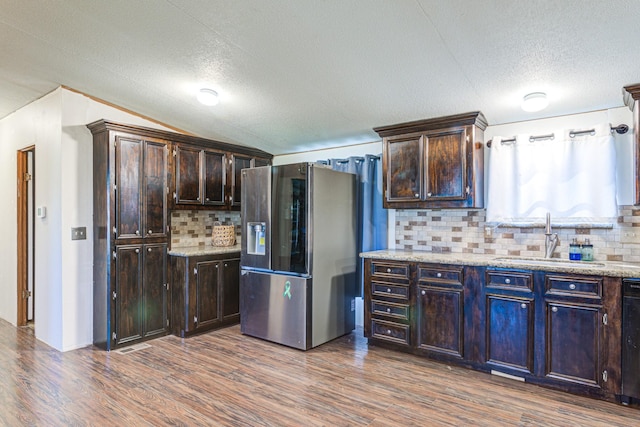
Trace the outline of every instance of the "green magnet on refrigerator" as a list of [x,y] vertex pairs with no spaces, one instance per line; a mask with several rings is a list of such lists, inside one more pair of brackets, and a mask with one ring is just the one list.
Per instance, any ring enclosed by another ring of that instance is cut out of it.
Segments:
[[285,284],[284,292],[283,293],[283,297],[287,297],[290,299],[292,298],[291,293],[291,285],[290,281],[286,281]]

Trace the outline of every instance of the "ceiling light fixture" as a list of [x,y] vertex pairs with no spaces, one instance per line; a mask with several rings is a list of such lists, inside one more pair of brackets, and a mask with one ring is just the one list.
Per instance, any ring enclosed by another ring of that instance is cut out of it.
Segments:
[[548,106],[548,102],[547,95],[542,92],[534,92],[536,93],[531,93],[525,96],[521,106],[524,111],[531,112],[536,112],[542,110]]
[[203,104],[208,106],[212,106],[217,105],[219,101],[219,97],[217,92],[211,89],[203,88],[198,91],[197,97],[198,101]]

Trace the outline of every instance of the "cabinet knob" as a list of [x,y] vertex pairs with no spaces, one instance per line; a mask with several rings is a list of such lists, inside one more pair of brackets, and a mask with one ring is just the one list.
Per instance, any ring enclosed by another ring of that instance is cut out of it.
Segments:
[[431,191],[430,193],[429,191],[427,194],[428,197],[431,197],[432,195]]
[[421,293],[421,295],[426,295],[426,291],[424,290],[422,290]]
[[387,293],[391,293],[391,289],[389,288],[387,288]]
[[443,277],[442,276],[442,273],[439,272],[435,275],[439,278]]
[[554,312],[554,313],[558,311],[558,308],[556,307],[552,307],[552,312]]
[[511,280],[507,278],[505,280],[505,284],[510,284],[511,282]]
[[528,306],[524,303],[521,303],[520,307],[523,309],[524,309]]
[[152,250],[150,246],[147,250],[149,251],[147,252],[152,252]]
[[217,270],[219,267],[219,266],[217,263],[215,267]]
[[153,234],[152,230],[148,230],[148,234],[150,235]]
[[391,330],[389,329],[386,331],[387,335],[391,335]]
[[572,283],[569,285],[569,287],[571,290],[575,290],[576,289],[576,285]]
[[391,268],[387,268],[386,272],[389,273],[391,273]]
[[137,247],[135,250],[135,253],[139,253],[140,251]]
[[228,263],[224,263],[224,267],[228,267]]
[[210,197],[209,199],[208,197],[204,200],[209,201],[210,201]]
[[419,194],[420,193],[415,193],[415,195],[413,195],[417,198],[420,197]]
[[387,313],[391,313],[391,309],[389,308],[387,308]]
[[140,234],[139,230],[136,230],[135,233],[136,235],[140,235]]

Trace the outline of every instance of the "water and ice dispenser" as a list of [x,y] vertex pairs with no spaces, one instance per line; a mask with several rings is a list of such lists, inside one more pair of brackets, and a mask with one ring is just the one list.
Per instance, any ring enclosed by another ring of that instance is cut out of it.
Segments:
[[266,255],[266,243],[265,239],[266,227],[266,222],[247,222],[247,254],[254,255]]

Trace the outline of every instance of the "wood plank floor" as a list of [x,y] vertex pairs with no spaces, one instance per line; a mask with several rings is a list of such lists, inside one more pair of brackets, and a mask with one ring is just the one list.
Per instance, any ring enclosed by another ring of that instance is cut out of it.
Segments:
[[126,354],[108,353],[92,347],[61,353],[36,340],[29,328],[16,328],[0,319],[0,426],[60,426],[109,425],[156,426],[168,425],[295,426],[640,426],[640,409],[575,396],[374,347],[369,348],[360,330],[307,352],[303,352],[241,335],[239,325],[186,339],[170,336],[150,341],[151,347]]

